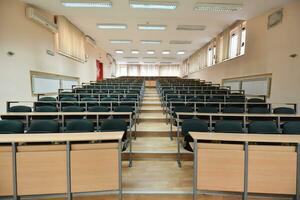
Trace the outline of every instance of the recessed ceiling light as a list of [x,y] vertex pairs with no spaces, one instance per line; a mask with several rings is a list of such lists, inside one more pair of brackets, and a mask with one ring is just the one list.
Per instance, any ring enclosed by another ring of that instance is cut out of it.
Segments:
[[233,12],[241,10],[243,8],[243,4],[239,4],[223,3],[197,3],[194,8],[194,10],[200,11],[217,12]]
[[149,50],[148,49],[147,54],[151,55],[155,54],[155,51],[151,50]]
[[177,54],[180,55],[184,55],[185,53],[185,51],[178,51]]
[[206,29],[206,26],[202,25],[178,25],[176,30],[180,30],[193,31],[202,31]]
[[141,30],[158,30],[163,31],[161,30],[166,30],[166,26],[164,25],[149,25],[145,24],[145,25],[140,24],[139,26],[138,24],[138,29]]
[[116,50],[115,53],[119,54],[123,54],[125,52],[122,50]]
[[88,1],[80,0],[64,0],[60,2],[64,5],[63,6],[67,7],[84,8],[110,8],[112,7],[112,3],[111,1],[101,0],[86,0]]
[[133,41],[129,40],[110,40],[110,43],[113,44],[129,44]]
[[138,54],[141,53],[137,50],[132,50],[131,53],[134,54]]
[[141,43],[144,44],[159,44],[162,42],[159,40],[142,40]]
[[144,9],[156,9],[171,10],[175,10],[177,7],[177,2],[160,2],[142,1],[135,1],[131,0],[130,2],[130,6],[131,8]]
[[125,24],[97,24],[97,27],[100,29],[127,29],[127,25]]
[[170,44],[190,44],[193,42],[191,41],[186,41],[182,40],[184,41],[180,40],[172,40],[171,39]]
[[165,55],[169,55],[170,53],[170,51],[166,50],[161,52],[163,53],[161,54]]

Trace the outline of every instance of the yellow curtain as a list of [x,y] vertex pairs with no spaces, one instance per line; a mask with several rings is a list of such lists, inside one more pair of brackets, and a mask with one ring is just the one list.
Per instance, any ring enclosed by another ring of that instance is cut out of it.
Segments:
[[58,53],[59,53],[66,56],[81,62],[85,62],[85,35],[74,25],[66,18],[63,16],[57,16],[58,34],[57,32],[56,39],[56,46]]

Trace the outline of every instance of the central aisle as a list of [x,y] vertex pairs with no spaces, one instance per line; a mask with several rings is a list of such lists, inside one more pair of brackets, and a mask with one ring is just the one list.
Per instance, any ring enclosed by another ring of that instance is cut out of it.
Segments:
[[[189,160],[184,162],[182,168],[178,167],[176,160],[177,147],[176,138],[171,141],[169,135],[170,127],[162,108],[158,93],[155,87],[146,87],[140,115],[140,122],[137,126],[137,139],[133,141],[133,156],[134,160],[132,169],[128,167],[126,162],[123,163],[123,188],[125,193],[140,194],[191,194],[192,190],[192,177],[193,171],[192,158],[192,154],[182,149],[184,159]],[[175,130],[173,134],[175,137]]]

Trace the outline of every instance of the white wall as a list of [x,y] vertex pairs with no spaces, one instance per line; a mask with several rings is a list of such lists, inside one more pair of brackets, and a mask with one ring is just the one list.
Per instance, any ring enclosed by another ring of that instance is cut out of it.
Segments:
[[[267,30],[267,23],[268,15],[274,11],[273,10],[261,16],[252,19],[247,22],[247,32],[246,55],[218,64],[214,66],[189,75],[189,78],[195,78],[214,82],[215,83],[221,83],[222,79],[272,73],[271,102],[295,102],[300,104],[300,92],[299,88],[300,84],[300,1],[298,1],[285,6],[283,11],[284,13],[283,22],[277,26],[271,29]],[[297,58],[291,58],[290,54],[298,54]]]
[[[110,69],[106,59],[106,52],[100,49],[96,49],[87,44],[87,52],[89,56],[88,62],[83,64],[58,54],[51,56],[46,53],[47,50],[55,51],[54,42],[54,34],[43,27],[31,21],[25,17],[25,5],[21,2],[17,0],[1,0],[0,3],[0,83],[1,92],[0,99],[0,111],[5,111],[5,102],[9,100],[28,100],[35,99],[31,94],[30,70],[38,71],[57,74],[70,76],[79,77],[81,82],[85,82],[96,79],[96,59],[100,59],[104,64],[104,78],[110,77]],[[10,58],[7,54],[8,51],[12,51],[16,54]]]

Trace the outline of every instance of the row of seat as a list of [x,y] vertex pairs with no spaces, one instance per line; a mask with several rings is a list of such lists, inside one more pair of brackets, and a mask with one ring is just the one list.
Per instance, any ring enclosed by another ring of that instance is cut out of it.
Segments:
[[[230,120],[221,120],[216,122],[214,128],[214,132],[219,133],[244,133],[246,132],[252,134],[280,134],[279,128],[274,121],[252,121],[248,126],[247,132],[243,127],[242,123],[240,121]],[[196,119],[187,119],[182,122],[182,135],[186,143],[184,147],[191,152],[191,148],[188,143],[193,141],[192,137],[189,134],[189,132],[209,132],[209,127],[208,123],[204,120]],[[283,124],[282,129],[282,134],[300,134],[300,121],[290,121]]]

